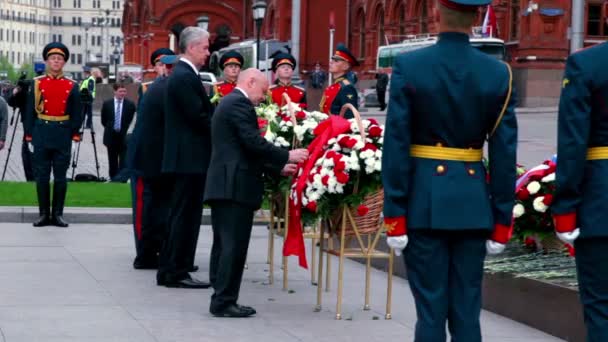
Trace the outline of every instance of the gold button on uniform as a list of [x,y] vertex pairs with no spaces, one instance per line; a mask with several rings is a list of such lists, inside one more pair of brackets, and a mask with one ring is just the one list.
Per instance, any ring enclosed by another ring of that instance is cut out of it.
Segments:
[[438,165],[436,169],[437,173],[440,174],[444,173],[445,171],[445,167],[442,165]]
[[471,176],[475,175],[475,170],[473,169],[468,169],[469,176],[470,174]]

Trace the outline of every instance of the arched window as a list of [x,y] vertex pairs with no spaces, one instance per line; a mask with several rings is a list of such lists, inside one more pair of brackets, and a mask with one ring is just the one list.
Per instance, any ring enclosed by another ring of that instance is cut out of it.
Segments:
[[378,46],[384,45],[385,43],[385,32],[384,28],[385,24],[384,13],[384,9],[380,7],[379,8],[377,12],[377,30],[378,36],[377,38]]
[[358,57],[363,58],[365,57],[365,47],[366,41],[365,34],[366,30],[365,19],[365,14],[363,10],[364,9],[361,9],[358,14],[359,34],[359,50]]

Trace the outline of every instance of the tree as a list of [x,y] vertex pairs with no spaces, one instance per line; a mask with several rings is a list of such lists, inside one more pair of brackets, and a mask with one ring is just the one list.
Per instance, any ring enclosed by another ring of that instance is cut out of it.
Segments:
[[5,56],[0,56],[0,79],[6,79],[10,80],[14,82],[18,79],[18,75],[15,71],[13,66]]

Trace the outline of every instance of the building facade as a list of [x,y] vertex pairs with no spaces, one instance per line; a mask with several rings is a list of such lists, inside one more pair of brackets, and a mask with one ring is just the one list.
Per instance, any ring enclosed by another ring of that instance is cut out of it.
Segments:
[[[373,84],[373,72],[376,68],[376,58],[378,46],[397,42],[412,34],[438,32],[438,20],[435,0],[301,0],[299,9],[300,31],[300,54],[298,59],[302,70],[309,70],[316,61],[320,61],[326,69],[329,56],[329,30],[331,21],[335,29],[334,43],[345,42],[358,58],[362,65],[357,70],[362,88]],[[537,0],[494,0],[492,6],[497,18],[498,26],[497,36],[505,41],[508,51],[508,61],[512,65],[521,106],[554,106],[559,96],[561,78],[566,59],[570,52],[569,29],[571,18],[571,0],[549,0],[541,2]],[[130,0],[124,10],[125,60],[146,65],[150,51],[160,46],[175,46],[176,37],[171,32],[181,26],[196,25],[197,17],[208,16],[212,42],[220,36],[228,38],[230,43],[254,37],[254,25],[251,12],[252,0],[211,1],[183,0],[170,1],[156,0]],[[282,40],[291,40],[292,0],[267,0],[268,8],[261,33],[263,38],[274,38]],[[585,2],[585,46],[596,44],[608,39],[607,10],[603,0],[590,0]],[[480,13],[480,24],[485,12],[484,8]]]
[[61,42],[70,48],[71,57],[64,69],[66,73],[77,79],[82,78],[82,67],[88,63],[113,65],[117,60],[119,64],[124,60],[121,55],[124,51],[121,26],[122,22],[123,0],[0,0],[0,52],[17,68],[24,64],[42,60],[42,48],[48,43],[54,41]]

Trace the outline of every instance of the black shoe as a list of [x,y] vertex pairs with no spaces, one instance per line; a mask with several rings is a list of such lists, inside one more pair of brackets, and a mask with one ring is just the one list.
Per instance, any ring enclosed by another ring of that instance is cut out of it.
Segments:
[[38,220],[33,223],[33,226],[36,227],[42,227],[51,225],[51,220],[48,214],[44,214],[40,216]]
[[133,262],[133,267],[134,269],[143,270],[149,270],[158,269],[158,262],[148,261],[139,261],[137,260]]
[[69,224],[59,215],[55,216],[54,216],[51,221],[52,225],[59,227],[65,228],[69,226]]
[[179,288],[200,289],[206,289],[210,287],[210,283],[204,282],[192,278],[188,279],[184,279],[176,282],[169,282],[161,284],[163,285],[170,288]]
[[194,265],[187,271],[190,272],[197,272],[199,270],[199,266],[195,265]]
[[216,317],[235,318],[243,318],[251,316],[256,314],[255,309],[249,307],[236,305],[237,304],[232,304],[220,310],[210,310],[211,314]]

